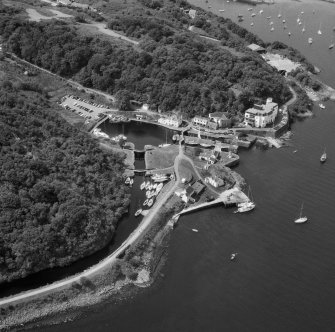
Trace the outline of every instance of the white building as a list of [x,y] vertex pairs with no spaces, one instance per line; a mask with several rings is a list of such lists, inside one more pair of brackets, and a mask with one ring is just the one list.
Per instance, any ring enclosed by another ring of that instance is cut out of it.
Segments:
[[159,124],[175,127],[179,127],[182,123],[182,119],[181,119],[176,116],[173,116],[169,117],[163,117],[158,119],[158,123],[161,123]]
[[190,9],[188,13],[189,15],[192,19],[195,19],[196,15],[196,10],[192,9]]
[[216,176],[214,177],[207,177],[205,178],[205,182],[210,184],[211,185],[216,188],[224,185],[224,180]]
[[253,108],[246,110],[245,115],[244,121],[245,125],[247,125],[258,128],[263,128],[270,124],[274,123],[278,113],[278,104],[273,102],[272,98],[268,98],[265,105],[257,105],[255,104]]
[[195,124],[196,125],[207,126],[207,125],[209,121],[209,119],[208,118],[196,116],[197,117],[194,117],[192,121],[194,125]]

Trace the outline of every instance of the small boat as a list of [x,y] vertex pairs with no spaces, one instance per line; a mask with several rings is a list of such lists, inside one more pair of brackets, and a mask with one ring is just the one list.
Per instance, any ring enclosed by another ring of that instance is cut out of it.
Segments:
[[271,16],[269,16],[265,18],[270,19],[271,19]]
[[320,158],[320,162],[323,163],[327,160],[326,148]]
[[153,184],[150,183],[148,189],[151,191],[153,187]]
[[146,185],[145,181],[140,185],[140,189],[143,190],[145,189],[145,185]]
[[153,204],[153,199],[152,198],[150,199],[149,200],[147,204],[150,208]]
[[224,9],[220,9],[219,12],[224,12],[225,10]]
[[302,30],[303,34],[304,33],[306,29],[305,28],[305,23],[304,26]]
[[278,17],[279,18],[283,17],[282,16],[279,12]]
[[329,49],[333,49],[335,45],[334,43],[333,43],[329,45]]
[[142,209],[138,209],[135,213],[135,217],[139,216],[142,212],[143,210]]
[[301,15],[305,14],[304,13],[304,11],[301,11]]
[[271,25],[275,24],[271,21],[270,24]]
[[239,13],[237,16],[239,18],[243,18],[243,15]]
[[241,213],[248,212],[254,209],[256,205],[254,202],[250,201],[244,203],[240,203],[237,210],[238,211],[234,211],[237,213]]
[[301,22],[300,21],[300,17],[297,18],[297,23]]
[[262,14],[264,12],[262,8],[259,12],[259,14]]
[[193,232],[198,232],[198,230],[196,229],[192,229]]
[[252,23],[250,23],[251,26],[255,26],[254,25],[253,21]]
[[148,181],[145,186],[145,189],[148,190],[149,190],[149,188],[150,182]]
[[285,24],[283,27],[284,30],[288,28],[287,27]]
[[313,43],[313,41],[312,37],[309,37],[308,39],[308,43],[311,44]]
[[237,256],[237,253],[232,253],[230,257],[230,260],[235,260]]
[[308,219],[305,215],[303,218],[302,214],[303,210],[303,202],[301,206],[299,218],[295,219],[294,222],[295,223],[305,223]]
[[248,8],[248,11],[252,11],[254,9],[252,8]]
[[127,177],[125,181],[125,184],[130,184],[130,177]]
[[210,5],[208,6],[209,10],[212,6]]
[[286,20],[284,19],[283,18],[282,23],[286,23]]
[[131,187],[133,185],[134,181],[133,179],[130,179],[129,183]]
[[149,198],[151,197],[151,191],[149,190],[147,191],[146,192],[146,197]]
[[293,153],[297,153],[298,150],[294,150]]
[[252,17],[256,16],[256,14],[254,13],[252,13],[251,16]]
[[274,27],[271,27],[270,31],[274,31]]
[[303,23],[300,21],[299,20],[298,25],[301,25]]
[[158,185],[157,184],[156,182],[154,185],[153,183],[153,189],[156,189]]
[[288,32],[288,35],[291,36],[291,32]]
[[321,103],[320,102],[319,106],[321,109],[325,109],[325,105]]
[[318,33],[317,31],[318,35],[322,35],[321,27],[321,23],[320,22]]
[[146,199],[143,204],[143,206],[149,205],[148,204],[148,199]]

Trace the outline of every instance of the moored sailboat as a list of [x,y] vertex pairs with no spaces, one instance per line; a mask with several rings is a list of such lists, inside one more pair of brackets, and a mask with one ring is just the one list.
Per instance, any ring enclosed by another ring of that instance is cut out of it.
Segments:
[[300,211],[299,218],[295,219],[294,222],[295,223],[305,223],[308,219],[305,215],[303,218],[302,214],[303,210],[303,203],[302,203]]

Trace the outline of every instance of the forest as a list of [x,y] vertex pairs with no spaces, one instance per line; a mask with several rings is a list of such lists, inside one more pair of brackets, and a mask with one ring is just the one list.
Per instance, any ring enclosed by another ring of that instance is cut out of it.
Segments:
[[112,239],[117,223],[126,211],[129,203],[129,195],[123,183],[122,175],[124,171],[123,156],[102,151],[95,140],[71,126],[50,107],[47,99],[28,85],[22,85],[5,79],[0,85],[0,225],[0,283],[23,277],[43,269],[66,265],[100,249]]
[[[248,52],[243,57],[238,57],[216,44],[207,41],[184,29],[176,29],[169,20],[176,5],[164,9],[163,14],[164,20],[160,17],[151,20],[141,15],[110,20],[108,27],[124,32],[130,36],[141,37],[138,50],[131,46],[113,44],[95,37],[81,36],[74,27],[62,21],[29,22],[8,14],[2,11],[1,15],[0,32],[6,43],[7,50],[28,61],[65,77],[74,78],[83,85],[116,94],[124,99],[132,99],[147,103],[155,110],[166,112],[176,110],[189,117],[196,115],[204,115],[214,111],[225,111],[233,116],[243,114],[244,110],[252,105],[255,99],[263,99],[272,96],[276,102],[282,103],[290,97],[290,92],[282,76],[264,62],[258,55]],[[221,44],[231,46],[238,45],[240,49],[245,49],[242,39],[235,34],[247,35],[237,25],[228,21],[223,22],[226,27],[206,24],[199,16],[197,25],[208,31],[214,30],[222,40]],[[181,26],[186,17],[182,11],[178,19]],[[241,93],[237,96],[230,88],[237,86]],[[252,42],[256,37],[249,33],[248,37]],[[122,102],[126,109],[129,103]]]

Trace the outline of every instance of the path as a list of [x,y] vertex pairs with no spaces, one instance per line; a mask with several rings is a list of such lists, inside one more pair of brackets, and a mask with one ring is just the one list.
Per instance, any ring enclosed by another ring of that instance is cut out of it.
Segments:
[[179,155],[175,159],[174,165],[176,176],[176,181],[172,187],[162,196],[150,210],[147,216],[145,216],[139,226],[129,236],[122,244],[121,246],[110,255],[97,264],[86,270],[70,278],[58,281],[50,285],[47,285],[34,290],[29,291],[0,300],[0,306],[7,305],[20,300],[26,300],[34,296],[41,295],[50,291],[58,289],[76,282],[80,282],[81,277],[89,277],[113,263],[120,254],[127,248],[133,244],[147,231],[153,219],[160,210],[167,200],[173,193],[176,189],[180,182],[179,167],[179,162],[183,155],[182,149],[180,144]]
[[99,32],[116,38],[121,39],[125,41],[129,42],[135,45],[137,45],[140,43],[127,37],[112,30],[105,27],[107,25],[103,23],[93,23],[91,24],[81,24],[88,27],[93,27],[97,28]]

